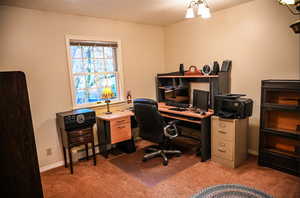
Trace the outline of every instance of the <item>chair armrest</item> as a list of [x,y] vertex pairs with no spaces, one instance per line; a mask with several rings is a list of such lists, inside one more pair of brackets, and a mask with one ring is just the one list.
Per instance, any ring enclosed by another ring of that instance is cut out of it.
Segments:
[[[169,122],[168,121],[168,125],[174,125],[180,122],[178,121],[180,120],[174,120]],[[175,127],[176,127],[176,126],[175,125]]]
[[[178,136],[178,131],[176,126],[176,122],[179,122],[176,120],[169,122],[167,126],[164,127],[164,135],[169,138],[172,139]],[[169,133],[170,131],[174,133],[173,134]]]

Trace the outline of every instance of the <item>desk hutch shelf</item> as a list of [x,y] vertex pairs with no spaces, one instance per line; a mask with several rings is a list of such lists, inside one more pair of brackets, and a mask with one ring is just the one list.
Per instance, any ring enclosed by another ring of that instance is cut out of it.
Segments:
[[220,94],[225,94],[230,93],[230,72],[221,72],[217,75],[179,75],[177,71],[172,73],[158,74],[156,78],[156,82],[157,102],[165,102],[166,100],[170,100],[175,102],[186,103],[190,103],[190,99],[191,89],[190,83],[195,82],[209,83],[210,90],[210,108],[214,108],[214,96]]

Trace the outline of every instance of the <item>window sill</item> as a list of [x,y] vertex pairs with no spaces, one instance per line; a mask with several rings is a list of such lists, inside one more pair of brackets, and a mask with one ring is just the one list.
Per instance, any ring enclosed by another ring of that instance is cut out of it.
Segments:
[[[79,109],[90,108],[96,110],[106,109],[106,103],[104,102],[99,103],[101,104],[92,104],[84,106],[73,107],[73,110]],[[122,106],[127,104],[125,100],[119,100],[121,101],[117,101],[109,103],[110,107],[115,107]]]

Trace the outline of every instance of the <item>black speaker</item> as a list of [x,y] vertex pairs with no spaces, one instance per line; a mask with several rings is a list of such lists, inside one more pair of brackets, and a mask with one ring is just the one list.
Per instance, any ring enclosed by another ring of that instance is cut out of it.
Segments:
[[183,75],[184,75],[184,64],[180,64],[179,71],[180,74]]
[[232,67],[232,61],[230,60],[227,60],[223,61],[222,65],[221,72],[230,72]]
[[211,73],[211,75],[218,75],[219,71],[220,71],[220,67],[218,62],[216,61],[214,61],[213,64],[213,69]]

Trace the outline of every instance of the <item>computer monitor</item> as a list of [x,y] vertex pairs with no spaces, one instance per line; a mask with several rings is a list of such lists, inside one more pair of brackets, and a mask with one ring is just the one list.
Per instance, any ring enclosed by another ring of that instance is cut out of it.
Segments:
[[208,91],[198,90],[194,89],[193,92],[193,107],[207,112],[208,110],[209,94],[209,92]]

